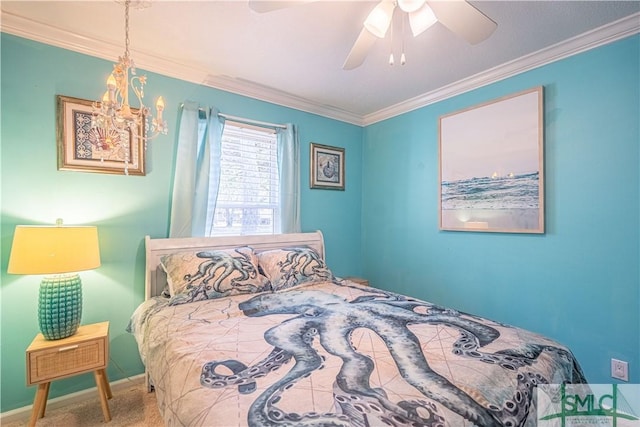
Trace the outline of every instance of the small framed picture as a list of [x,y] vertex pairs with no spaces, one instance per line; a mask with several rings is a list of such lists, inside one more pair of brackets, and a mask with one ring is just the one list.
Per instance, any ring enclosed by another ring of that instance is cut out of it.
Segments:
[[[99,173],[114,174],[145,175],[144,124],[141,119],[139,125],[124,134],[116,131],[107,132],[92,126],[93,101],[58,95],[57,100],[57,127],[58,169]],[[138,109],[132,109],[135,113]]]
[[340,147],[335,147],[313,143],[310,144],[310,187],[313,189],[322,189],[345,190],[345,149]]

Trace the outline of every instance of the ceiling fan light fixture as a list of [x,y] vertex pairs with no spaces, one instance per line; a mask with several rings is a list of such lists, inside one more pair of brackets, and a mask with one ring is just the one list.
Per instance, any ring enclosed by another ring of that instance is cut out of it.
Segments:
[[425,0],[397,0],[398,5],[402,11],[407,12],[405,13],[410,13],[414,12],[418,10],[424,5],[425,5]]
[[395,6],[394,2],[384,0],[379,3],[369,14],[364,23],[364,27],[375,36],[379,38],[384,38],[391,22],[392,17]]
[[422,33],[430,27],[437,22],[437,18],[431,8],[426,4],[424,4],[423,7],[409,14],[409,18],[411,30],[414,37],[415,37]]

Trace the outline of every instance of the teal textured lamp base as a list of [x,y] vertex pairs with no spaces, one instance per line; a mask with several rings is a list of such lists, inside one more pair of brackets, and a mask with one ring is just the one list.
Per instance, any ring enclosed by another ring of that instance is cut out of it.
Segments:
[[82,286],[80,278],[78,274],[66,274],[54,276],[45,277],[40,284],[38,312],[39,327],[45,339],[50,340],[55,340],[65,338],[75,334],[80,324],[82,312]]

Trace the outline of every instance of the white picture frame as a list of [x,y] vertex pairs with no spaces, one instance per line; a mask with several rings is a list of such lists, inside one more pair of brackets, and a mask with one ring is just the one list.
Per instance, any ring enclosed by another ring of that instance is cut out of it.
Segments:
[[439,226],[440,230],[459,231],[523,233],[544,233],[544,160],[543,87],[540,86],[469,108],[441,116],[439,122]]

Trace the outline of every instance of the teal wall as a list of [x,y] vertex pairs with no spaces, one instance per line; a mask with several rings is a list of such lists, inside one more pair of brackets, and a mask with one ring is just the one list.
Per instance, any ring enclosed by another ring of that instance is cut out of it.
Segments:
[[[62,171],[56,169],[55,94],[91,99],[100,97],[111,62],[2,34],[1,68],[1,269],[0,412],[31,404],[35,390],[26,387],[24,351],[38,330],[36,317],[38,278],[5,274],[14,228],[16,224],[51,223],[61,216],[68,224],[98,224],[102,255],[102,268],[82,274],[84,285],[84,323],[111,321],[109,378],[115,380],[143,372],[133,338],[124,331],[130,314],[143,299],[144,262],[143,235],[166,236],[178,104],[186,99],[216,105],[225,113],[271,122],[293,122],[300,126],[303,231],[321,229],[326,237],[328,264],[339,275],[365,275],[373,284],[546,334],[570,346],[583,366],[590,381],[609,383],[609,358],[614,357],[630,361],[631,382],[640,383],[640,176],[640,82],[640,36],[625,39],[362,129],[352,125],[166,77],[149,73],[148,100],[164,94],[171,133],[152,142],[148,155],[149,172],[144,178]],[[546,234],[536,235],[445,232],[438,230],[438,117],[444,114],[539,85],[545,86],[545,126]],[[346,192],[308,189],[309,141],[345,147],[347,163]],[[51,397],[94,386],[92,376],[86,375],[53,383]]]
[[[328,263],[337,275],[360,275],[361,160],[362,128],[300,111],[149,73],[146,97],[151,102],[161,93],[165,98],[171,133],[153,141],[148,152],[148,173],[145,177],[97,174],[57,170],[56,139],[56,94],[89,99],[98,99],[104,90],[103,84],[112,67],[110,62],[3,34],[1,41],[1,191],[1,331],[0,352],[1,360],[1,412],[32,404],[35,388],[26,388],[25,350],[38,331],[36,311],[39,277],[7,275],[6,270],[15,224],[53,224],[58,216],[70,224],[93,224],[98,226],[102,263],[99,269],[82,273],[84,297],[83,324],[107,320],[111,323],[110,335],[111,357],[108,374],[111,381],[144,372],[134,340],[125,330],[130,315],[144,297],[144,236],[163,237],[167,234],[177,110],[179,104],[187,99],[218,107],[224,113],[269,122],[290,122],[299,125],[301,148],[301,202],[303,231],[323,230],[326,242]],[[346,151],[346,191],[309,190],[309,142],[345,147]],[[91,374],[52,383],[50,395],[54,397],[94,386]]]
[[[640,383],[640,179],[639,175],[640,155],[640,36],[635,36],[574,56],[473,91],[367,127],[364,136],[362,225],[363,271],[372,284],[546,334],[568,345],[575,353],[591,383],[611,383],[609,361],[613,357],[629,361],[631,383]],[[438,231],[438,122],[439,116],[537,86],[545,87],[545,176],[546,234],[540,235]]]

